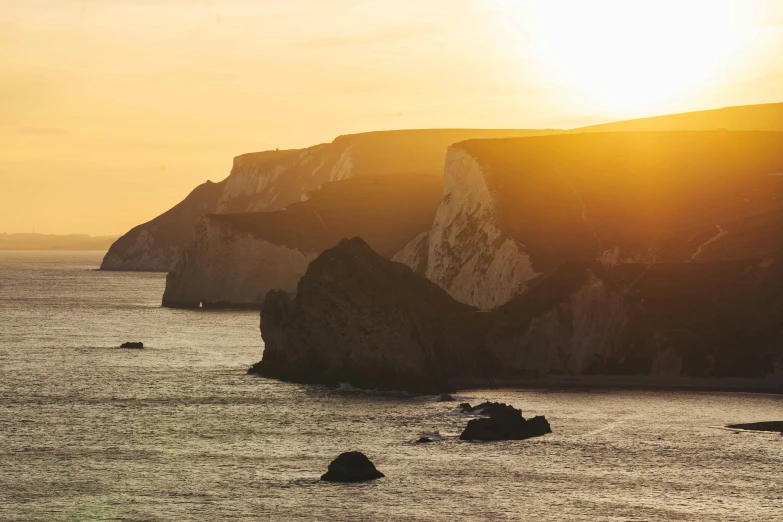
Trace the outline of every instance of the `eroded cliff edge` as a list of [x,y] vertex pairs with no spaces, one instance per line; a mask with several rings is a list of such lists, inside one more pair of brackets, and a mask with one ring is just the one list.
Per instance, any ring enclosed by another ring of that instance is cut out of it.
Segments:
[[780,376],[783,359],[783,268],[780,257],[690,264],[667,263],[651,268],[636,263],[608,268],[597,262],[568,262],[529,281],[524,292],[490,312],[457,302],[435,284],[400,263],[394,263],[377,254],[360,238],[341,241],[312,262],[301,281],[295,298],[276,290],[267,295],[261,314],[261,330],[265,345],[264,357],[248,373],[299,382],[331,384],[347,382],[360,387],[431,393],[470,387],[509,384],[536,376],[587,374],[647,376],[754,377]]
[[442,181],[439,177],[417,174],[386,174],[332,182],[309,194],[308,199],[276,212],[205,215],[196,225],[194,241],[184,248],[174,269],[168,274],[163,301],[164,306],[194,308],[201,306],[211,308],[259,308],[267,292],[273,289],[294,292],[299,278],[304,274],[309,262],[325,249],[335,245],[343,238],[361,235],[380,253],[389,258],[413,238],[429,230],[442,194]]

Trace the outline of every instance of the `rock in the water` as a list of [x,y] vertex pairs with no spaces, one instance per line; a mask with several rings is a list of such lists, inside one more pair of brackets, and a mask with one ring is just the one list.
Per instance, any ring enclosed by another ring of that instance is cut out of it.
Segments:
[[487,402],[468,410],[490,416],[469,421],[468,425],[460,436],[461,440],[495,441],[504,440],[521,440],[551,433],[551,428],[547,420],[542,416],[537,416],[529,420],[524,419],[520,410],[503,403],[493,403]]
[[144,347],[142,342],[126,342],[121,344],[120,348],[141,349]]
[[759,431],[778,432],[783,433],[783,421],[767,421],[763,422],[727,425],[727,427],[735,429]]
[[437,402],[453,402],[456,400],[449,394],[445,393],[438,395]]
[[428,443],[432,442],[432,439],[426,436],[421,436],[417,441],[417,443]]
[[463,412],[473,413],[474,412],[484,415],[493,416],[497,415],[510,414],[518,410],[504,403],[485,401],[485,402],[472,407],[469,403],[464,403],[460,405]]
[[333,482],[359,482],[373,480],[384,477],[384,474],[377,470],[374,465],[363,453],[356,451],[342,453],[329,465],[327,473],[321,475],[321,480]]

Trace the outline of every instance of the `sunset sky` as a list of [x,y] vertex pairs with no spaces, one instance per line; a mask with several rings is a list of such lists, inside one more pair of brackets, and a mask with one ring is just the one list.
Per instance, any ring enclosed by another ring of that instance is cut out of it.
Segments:
[[200,182],[225,178],[236,154],[272,148],[296,148],[329,141],[339,134],[385,129],[449,127],[565,128],[641,116],[783,100],[783,2],[775,0],[309,0],[0,0],[0,232],[119,234],[171,207]]

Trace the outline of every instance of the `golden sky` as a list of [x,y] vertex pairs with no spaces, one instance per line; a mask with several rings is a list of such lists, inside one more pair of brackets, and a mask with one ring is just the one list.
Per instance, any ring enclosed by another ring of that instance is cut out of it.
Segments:
[[179,0],[0,0],[0,232],[22,232],[119,234],[171,207],[200,182],[225,178],[234,155],[263,149],[301,147],[328,141],[341,134],[384,129],[450,127],[571,127],[641,116],[783,100],[783,0]]

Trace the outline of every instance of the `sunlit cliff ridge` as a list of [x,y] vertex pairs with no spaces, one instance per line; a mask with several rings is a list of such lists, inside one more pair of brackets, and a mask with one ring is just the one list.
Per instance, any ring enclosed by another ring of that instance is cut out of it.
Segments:
[[338,137],[332,142],[303,149],[260,152],[236,157],[230,175],[221,182],[201,184],[183,201],[162,215],[129,231],[114,243],[101,264],[101,270],[131,270],[168,271],[174,268],[180,250],[194,238],[193,229],[199,219],[206,214],[223,214],[244,212],[277,211],[306,198],[308,193],[330,182],[366,176],[402,173],[442,176],[444,152],[450,144],[467,139],[521,136],[546,133],[552,131],[451,129],[372,132]]

